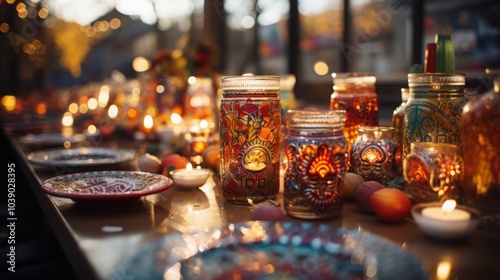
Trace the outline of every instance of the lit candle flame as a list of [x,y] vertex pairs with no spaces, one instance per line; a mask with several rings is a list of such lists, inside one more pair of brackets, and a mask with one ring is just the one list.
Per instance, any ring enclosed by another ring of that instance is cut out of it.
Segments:
[[186,171],[190,172],[194,169],[193,168],[191,163],[187,163],[186,167]]
[[144,119],[143,123],[145,128],[147,129],[151,129],[153,126],[153,117],[150,115],[146,115],[144,118]]
[[442,208],[441,208],[444,214],[448,214],[449,213],[455,209],[457,204],[455,200],[451,199],[448,199],[443,203]]

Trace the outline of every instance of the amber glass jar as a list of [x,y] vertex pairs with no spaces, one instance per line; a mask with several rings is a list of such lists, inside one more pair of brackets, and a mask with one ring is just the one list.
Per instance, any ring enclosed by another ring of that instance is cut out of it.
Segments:
[[219,128],[221,145],[221,163],[220,168],[222,193],[225,199],[231,202],[238,203],[258,202],[268,199],[274,199],[279,190],[281,119],[281,107],[279,94],[280,88],[280,78],[273,76],[233,76],[222,78],[222,97],[220,109],[220,124]]
[[500,70],[488,70],[487,72],[493,76],[494,89],[486,93],[479,95],[468,102],[464,108],[462,116],[462,132],[463,154],[465,173],[465,181],[466,191],[470,204],[474,204],[485,212],[494,211],[500,215]]
[[360,125],[369,126],[378,126],[378,100],[375,88],[376,77],[372,74],[368,73],[358,73],[353,72],[349,73],[333,73],[333,92],[330,101],[330,110],[345,110],[346,114],[345,135],[351,147],[358,134],[358,128]]
[[343,182],[347,167],[347,149],[348,145],[344,135],[345,111],[341,110],[308,111],[298,110],[291,110],[288,114],[288,132],[285,138],[284,147],[284,166],[285,170],[284,183],[284,207],[287,214],[294,217],[305,219],[327,219],[341,215],[343,198]]

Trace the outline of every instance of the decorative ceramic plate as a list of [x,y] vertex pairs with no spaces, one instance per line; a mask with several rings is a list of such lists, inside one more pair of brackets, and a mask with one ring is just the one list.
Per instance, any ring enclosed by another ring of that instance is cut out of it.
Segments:
[[131,150],[114,149],[106,148],[78,147],[80,148],[56,149],[49,149],[36,151],[28,154],[27,158],[29,162],[35,165],[46,166],[84,167],[89,166],[114,164],[123,163],[132,160],[135,156],[135,152]]
[[281,222],[271,222],[254,221],[183,234],[179,233],[170,234],[145,245],[124,261],[115,274],[117,279],[380,279],[425,279],[420,263],[399,246],[369,233],[337,228],[319,223]]
[[145,172],[135,171],[98,171],[96,172],[88,172],[71,174],[54,177],[45,181],[41,186],[42,190],[51,195],[62,197],[70,198],[76,201],[93,201],[132,200],[140,198],[142,196],[152,194],[163,191],[173,186],[173,181],[169,178],[162,175]]
[[45,146],[54,145],[54,146],[58,145],[62,145],[66,142],[69,142],[73,144],[76,144],[84,142],[86,138],[84,134],[75,134],[67,136],[59,133],[44,133],[40,134],[28,134],[19,138],[18,139],[19,143],[29,145],[36,145]]

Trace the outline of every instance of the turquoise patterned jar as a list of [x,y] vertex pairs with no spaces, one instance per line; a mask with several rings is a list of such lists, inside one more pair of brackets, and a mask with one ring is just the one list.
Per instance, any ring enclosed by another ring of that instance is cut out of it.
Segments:
[[408,75],[408,80],[410,91],[410,95],[405,109],[404,124],[403,147],[403,157],[407,156],[410,152],[410,147],[411,143],[422,142],[447,143],[457,145],[461,152],[461,114],[466,102],[464,95],[465,78],[465,74],[447,73],[413,73]]

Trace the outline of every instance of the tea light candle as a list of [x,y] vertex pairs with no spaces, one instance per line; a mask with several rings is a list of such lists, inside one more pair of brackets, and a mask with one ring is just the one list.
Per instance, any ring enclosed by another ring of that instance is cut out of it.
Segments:
[[412,215],[420,229],[426,234],[430,236],[442,239],[451,239],[462,238],[466,236],[476,227],[479,222],[480,213],[475,209],[463,206],[457,206],[456,201],[454,200],[448,200],[441,205],[437,203],[424,203],[415,205],[412,209]]
[[185,169],[179,169],[171,171],[170,174],[175,184],[176,185],[183,188],[197,188],[203,186],[206,182],[210,174],[210,170],[206,169],[199,168],[193,169],[192,164],[188,163]]

